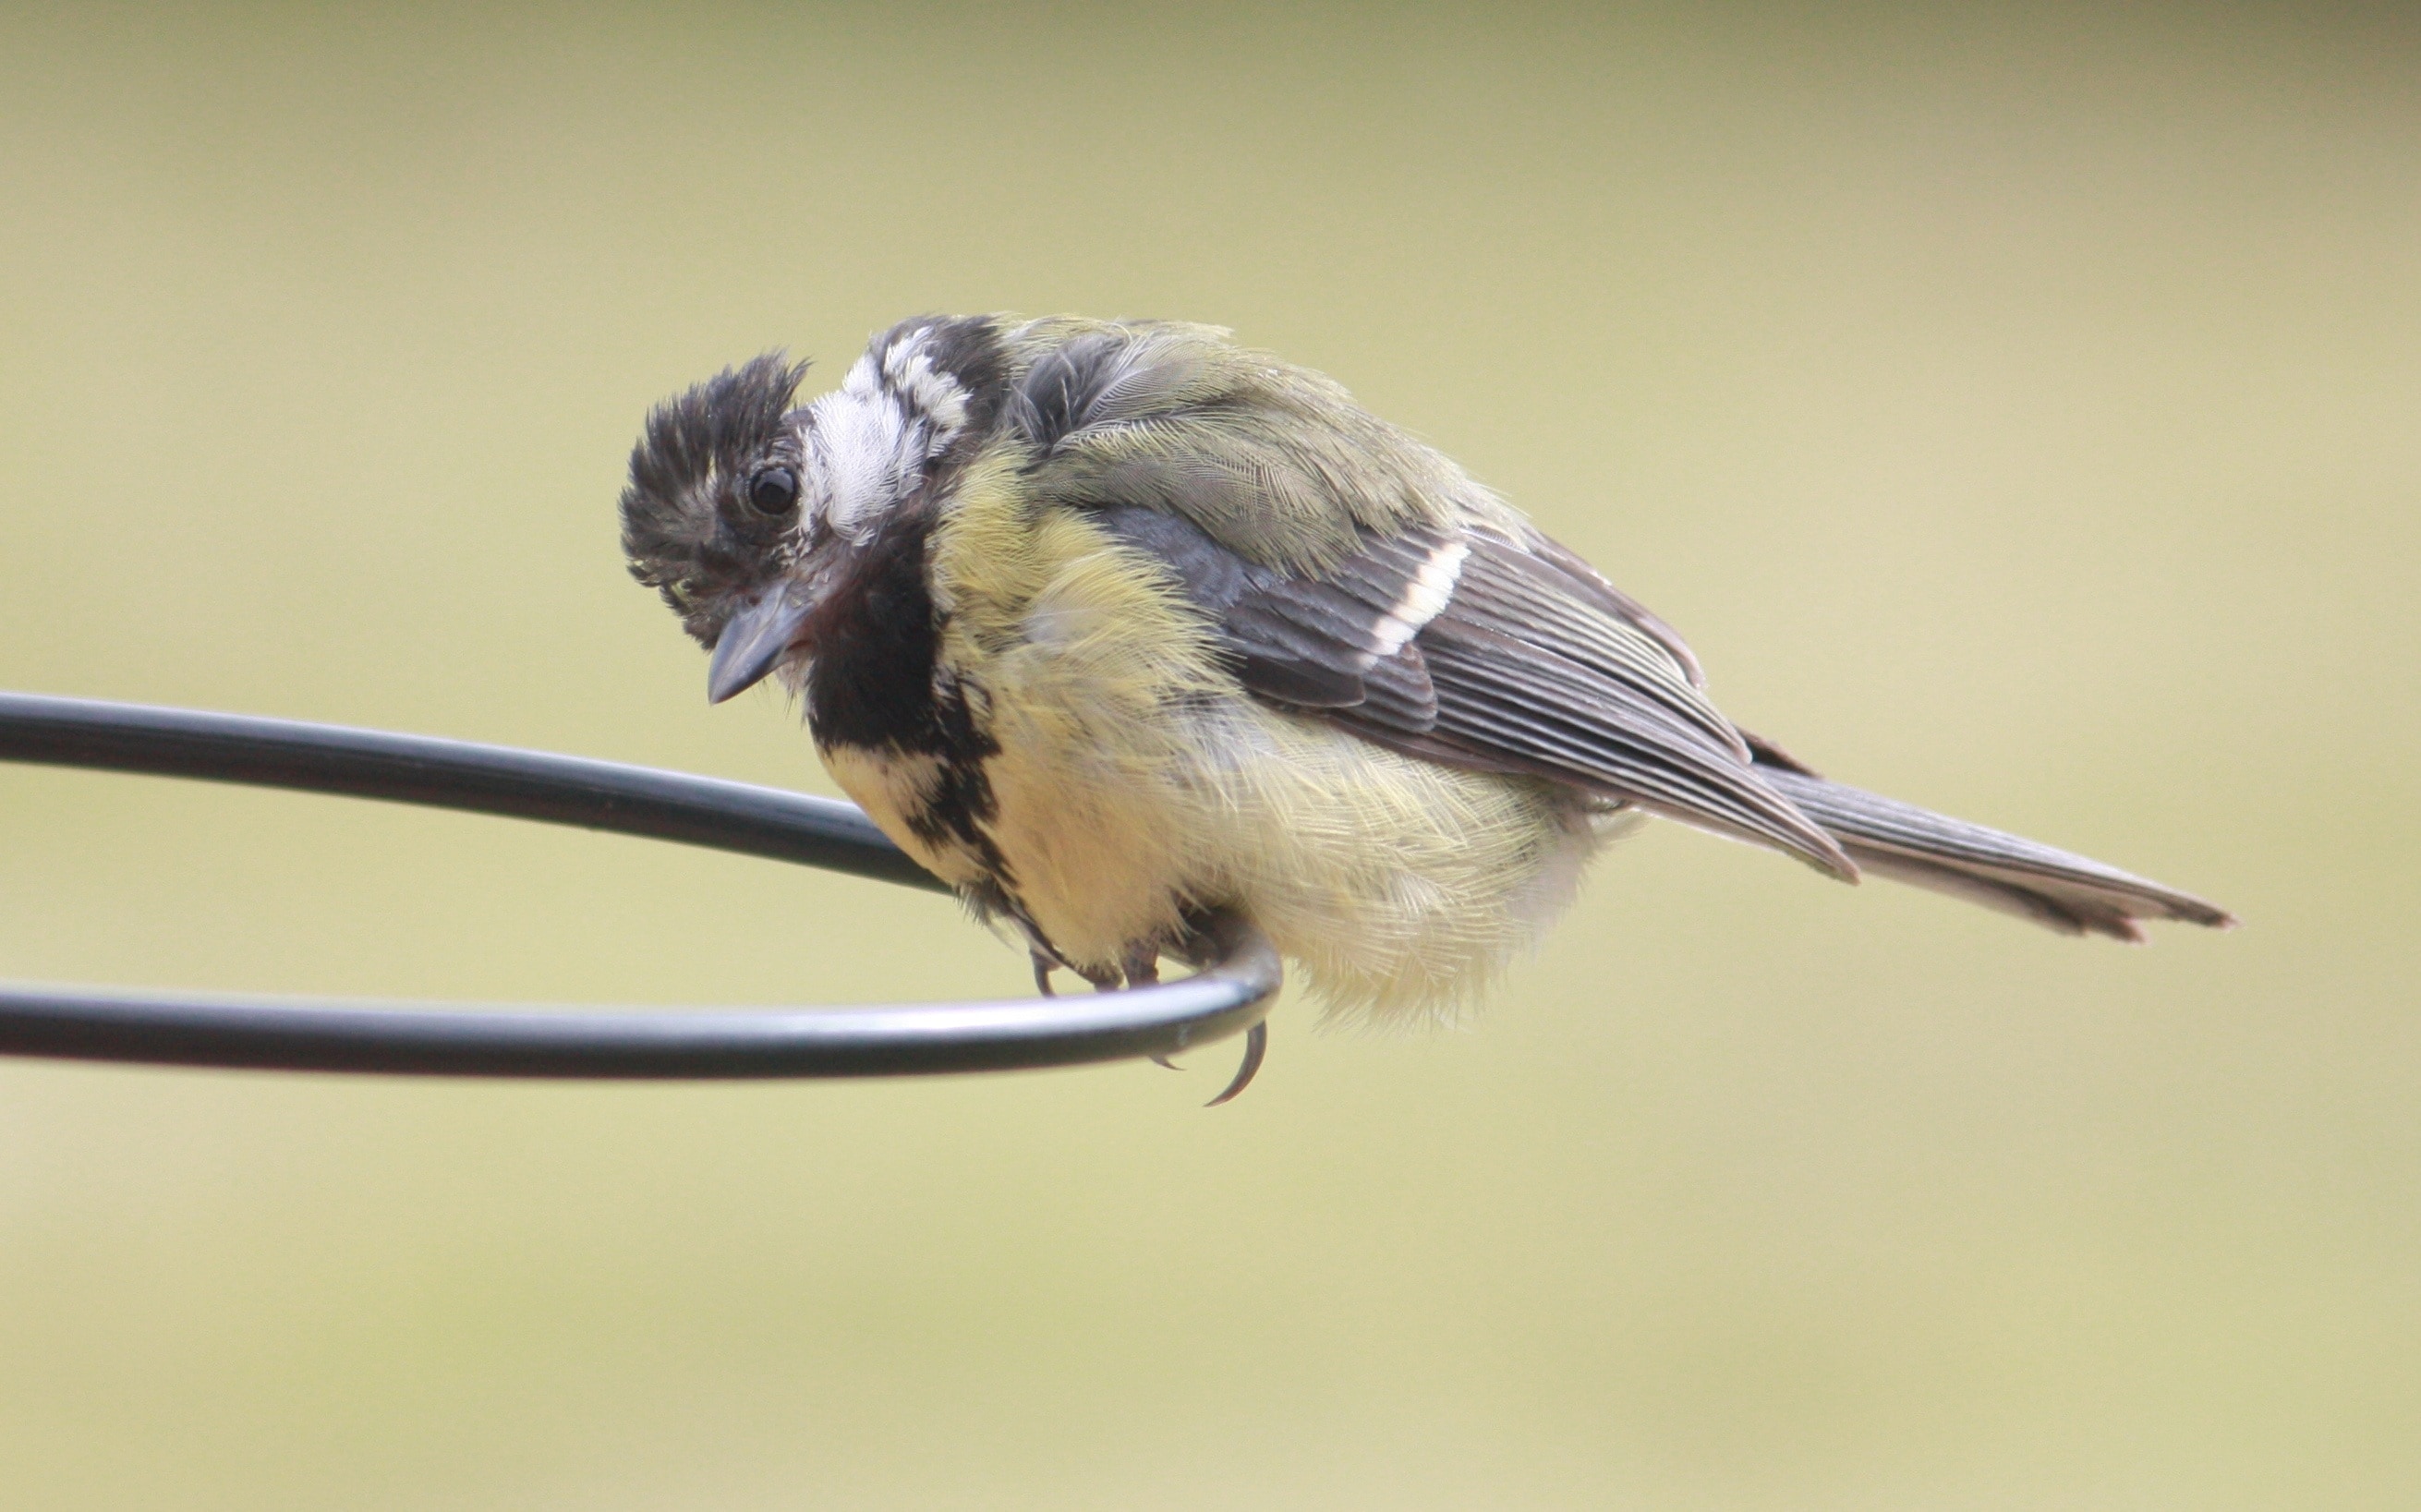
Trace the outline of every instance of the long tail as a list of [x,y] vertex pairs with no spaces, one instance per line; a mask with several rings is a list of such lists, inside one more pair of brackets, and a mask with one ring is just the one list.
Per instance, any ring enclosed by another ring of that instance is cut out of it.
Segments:
[[2238,923],[2231,913],[2205,900],[2070,852],[1824,779],[1764,740],[1748,737],[1759,774],[1833,836],[1864,870],[2007,912],[2065,934],[2098,934],[2130,942],[2142,942],[2141,919],[2167,919],[2223,928]]

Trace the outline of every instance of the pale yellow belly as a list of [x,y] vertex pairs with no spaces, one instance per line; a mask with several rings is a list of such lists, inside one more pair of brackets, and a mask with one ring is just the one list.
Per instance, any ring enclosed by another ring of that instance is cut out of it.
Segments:
[[1383,1015],[1438,1012],[1468,1000],[1570,901],[1582,865],[1607,831],[1574,797],[1539,782],[1451,770],[1378,747],[1317,718],[1283,713],[1242,697],[1167,716],[1174,726],[1111,742],[1114,750],[1160,752],[1159,764],[1104,758],[1101,745],[1068,743],[1013,719],[993,725],[1003,750],[989,765],[997,812],[988,828],[1027,913],[1071,962],[1112,967],[1135,942],[1173,939],[1187,907],[1239,907],[1262,927],[1334,1008]]

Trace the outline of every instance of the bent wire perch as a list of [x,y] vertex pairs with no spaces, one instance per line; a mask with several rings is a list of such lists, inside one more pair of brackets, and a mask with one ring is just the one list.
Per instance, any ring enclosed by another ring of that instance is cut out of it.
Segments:
[[[1257,1068],[1281,967],[1272,944],[1244,920],[1226,916],[1206,930],[1204,969],[1186,980],[1086,996],[865,1007],[536,1010],[523,1005],[407,1003],[159,992],[62,986],[0,986],[0,1054],[185,1066],[421,1075],[580,1079],[825,1078],[1000,1070],[1171,1055],[1240,1032],[1249,1032],[1245,1068],[1218,1100],[1231,1097]],[[266,718],[0,692],[0,760],[193,778],[362,797],[548,821],[707,847],[944,891],[850,803],[733,782],[615,763],[454,740]]]

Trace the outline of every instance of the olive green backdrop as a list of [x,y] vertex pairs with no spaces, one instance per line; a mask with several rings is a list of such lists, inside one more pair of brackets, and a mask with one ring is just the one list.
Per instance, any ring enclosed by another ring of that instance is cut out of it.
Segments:
[[[724,364],[784,344],[834,378],[870,331],[923,309],[1168,315],[1215,322],[1332,374],[1496,485],[1693,637],[1726,709],[1839,776],[2100,854],[2239,908],[2247,927],[2123,950],[1661,828],[1602,865],[1577,912],[1466,1031],[1326,1036],[1289,1000],[1262,1081],[1235,1107],[1200,1111],[1231,1058],[916,1083],[675,1088],[476,1085],[0,1064],[0,1500],[20,1508],[2361,1508],[2421,1498],[2421,1013],[2415,1013],[2421,616],[2421,45],[2391,11],[1910,12],[1224,9],[1189,16],[1064,7],[529,13],[9,12],[0,45],[0,686],[250,710],[501,740],[828,790],[792,712],[769,694],[710,710],[702,658],[617,560],[612,499],[644,408]],[[1016,992],[1025,965],[937,898],[658,845],[325,800],[0,767],[0,976],[409,995],[662,1002],[878,999]]]

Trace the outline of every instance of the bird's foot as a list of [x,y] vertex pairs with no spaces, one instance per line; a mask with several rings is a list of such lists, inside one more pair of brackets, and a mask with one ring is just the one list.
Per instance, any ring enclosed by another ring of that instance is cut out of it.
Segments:
[[[1126,984],[1130,988],[1159,984],[1159,949],[1155,946],[1140,945],[1130,948],[1126,954],[1122,968]],[[1171,1070],[1181,1069],[1167,1055],[1156,1054],[1148,1057],[1154,1064]]]
[[1243,1092],[1255,1078],[1265,1058],[1268,1040],[1268,1027],[1265,1020],[1255,1022],[1246,1033],[1244,1054],[1239,1068],[1226,1088],[1207,1103],[1205,1107],[1215,1107],[1230,1101]]
[[[1075,973],[1099,991],[1156,985],[1160,982],[1159,964],[1162,948],[1156,945],[1140,945],[1130,948],[1117,969],[1075,965],[1038,946],[1030,950],[1037,988],[1044,997],[1056,995],[1050,980],[1056,970],[1064,968]],[[1227,1085],[1204,1106],[1215,1107],[1235,1099],[1252,1083],[1265,1060],[1268,1041],[1267,1023],[1255,1022],[1246,1033],[1243,1058]],[[1200,964],[1206,942],[1191,942],[1171,952],[1195,964]],[[1149,1057],[1154,1064],[1172,1070],[1180,1069],[1168,1056],[1156,1054]]]

